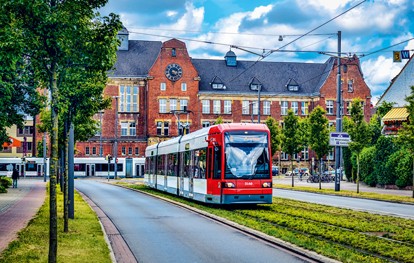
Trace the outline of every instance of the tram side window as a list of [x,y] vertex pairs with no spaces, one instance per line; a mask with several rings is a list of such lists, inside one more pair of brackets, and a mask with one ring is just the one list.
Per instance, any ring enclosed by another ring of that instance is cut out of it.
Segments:
[[205,148],[203,149],[202,149],[194,151],[194,177],[197,178],[206,178],[206,148]]
[[74,164],[74,171],[86,171],[86,165],[84,164]]
[[189,176],[192,172],[192,165],[191,151],[185,151],[184,154],[183,162],[184,164],[184,177],[189,177]]
[[168,172],[167,170],[167,175],[172,176],[177,176],[178,172],[178,154],[176,153],[171,153],[173,154],[168,154],[167,162],[167,166]]
[[157,174],[159,175],[163,175],[164,173],[164,159],[163,157],[165,156],[159,155],[161,156],[157,156]]
[[214,152],[214,166],[213,179],[220,179],[221,177],[221,158],[221,149],[219,147],[215,147]]

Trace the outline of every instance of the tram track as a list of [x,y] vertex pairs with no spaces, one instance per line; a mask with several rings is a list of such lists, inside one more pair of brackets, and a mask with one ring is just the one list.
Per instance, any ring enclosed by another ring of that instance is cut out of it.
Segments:
[[[336,263],[341,261],[335,260],[316,253],[316,252],[308,250],[302,248],[277,238],[267,235],[262,232],[253,229],[239,224],[232,221],[216,215],[207,212],[177,201],[158,195],[150,193],[136,189],[126,186],[117,184],[112,184],[114,185],[145,194],[172,204],[202,216],[217,223],[224,225],[240,232],[248,236],[284,252],[294,256],[306,262],[315,263]],[[166,193],[160,192],[164,194]]]

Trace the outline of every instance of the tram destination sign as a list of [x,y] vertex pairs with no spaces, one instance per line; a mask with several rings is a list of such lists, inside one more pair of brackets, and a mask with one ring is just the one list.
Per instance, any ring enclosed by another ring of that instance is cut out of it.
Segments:
[[347,147],[348,145],[351,141],[350,135],[348,133],[344,132],[331,132],[330,135],[330,143],[329,141],[330,146],[342,146]]

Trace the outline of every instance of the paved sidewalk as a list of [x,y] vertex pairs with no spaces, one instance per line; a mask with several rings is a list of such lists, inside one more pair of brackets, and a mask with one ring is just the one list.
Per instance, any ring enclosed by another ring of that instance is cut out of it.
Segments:
[[0,253],[7,248],[10,242],[17,238],[17,233],[25,227],[26,227],[29,221],[34,217],[46,198],[46,184],[43,180],[43,178],[22,178],[18,180],[18,188],[8,188],[8,193],[4,193],[0,194]]

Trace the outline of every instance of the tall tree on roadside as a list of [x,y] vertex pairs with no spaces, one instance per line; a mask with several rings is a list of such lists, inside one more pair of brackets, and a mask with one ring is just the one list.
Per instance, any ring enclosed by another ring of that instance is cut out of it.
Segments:
[[291,159],[292,181],[292,187],[294,187],[294,182],[293,163],[294,159],[293,158],[294,154],[297,154],[301,149],[299,129],[299,117],[295,115],[293,111],[289,108],[288,114],[284,119],[284,126],[282,129],[283,138],[282,136],[282,151],[289,154]]
[[106,4],[108,0],[91,0],[87,1],[69,0],[64,1],[52,0],[26,0],[14,1],[0,0],[3,12],[0,16],[9,15],[13,19],[7,26],[21,32],[17,38],[18,42],[22,42],[24,47],[23,51],[34,71],[34,75],[40,84],[48,88],[51,95],[51,141],[50,192],[50,205],[49,262],[57,262],[57,221],[56,182],[58,170],[58,116],[62,103],[59,99],[59,89],[69,69],[82,65],[86,73],[90,70],[104,72],[111,68],[116,55],[115,51],[119,42],[115,37],[121,27],[118,15],[111,14],[107,17],[100,17],[96,10]]
[[353,99],[352,106],[350,111],[351,117],[351,125],[347,131],[351,137],[351,141],[349,144],[349,149],[356,155],[357,165],[356,177],[357,187],[357,193],[359,193],[359,181],[360,177],[359,172],[360,166],[359,168],[360,155],[363,148],[369,144],[371,137],[369,127],[364,118],[363,110],[362,105],[362,101],[359,99]]
[[[405,106],[409,114],[407,122],[403,124],[403,129],[400,129],[398,134],[399,136],[398,140],[403,143],[403,144],[409,151],[412,156],[414,155],[414,86],[411,86],[411,94],[404,99],[409,103]],[[414,159],[413,157],[412,176],[412,190],[413,190],[412,194],[412,198],[414,198]]]
[[271,141],[271,155],[272,159],[274,155],[279,149],[280,147],[281,138],[279,137],[281,136],[279,127],[278,123],[274,118],[270,117],[268,117],[265,122],[270,131]]
[[319,161],[319,189],[321,189],[322,162],[322,158],[328,153],[330,148],[329,143],[329,122],[325,115],[325,111],[322,107],[318,106],[310,113],[309,120],[309,132],[310,134],[309,139],[309,143],[311,148],[315,153]]

